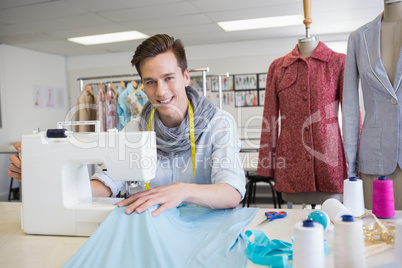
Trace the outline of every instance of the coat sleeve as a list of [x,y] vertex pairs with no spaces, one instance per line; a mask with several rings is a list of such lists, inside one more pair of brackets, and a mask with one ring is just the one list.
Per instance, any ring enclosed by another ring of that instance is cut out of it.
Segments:
[[274,61],[270,66],[267,76],[264,105],[261,133],[259,153],[257,172],[258,175],[265,176],[274,177],[274,165],[275,161],[274,158],[276,149],[276,145],[278,136],[278,129],[279,105],[276,88],[276,84],[275,71],[277,67],[277,61]]
[[360,127],[361,125],[360,119],[359,96],[359,74],[356,57],[356,46],[354,43],[353,35],[350,35],[348,42],[347,54],[345,68],[343,92],[342,105],[342,122],[343,140],[344,146],[348,167],[348,171],[349,177],[357,176],[357,172],[358,148]]

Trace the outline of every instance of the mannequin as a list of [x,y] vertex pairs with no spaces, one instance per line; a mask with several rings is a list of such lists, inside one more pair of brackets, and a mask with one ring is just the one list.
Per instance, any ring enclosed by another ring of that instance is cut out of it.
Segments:
[[390,1],[384,0],[384,14],[381,27],[381,58],[390,80],[391,84],[395,83],[394,82],[396,67],[402,43],[402,1]]
[[[288,208],[291,208],[293,203],[303,204],[303,208],[307,204],[312,204],[313,209],[315,204],[320,204],[329,198],[335,198],[341,201],[343,196],[340,187],[338,186],[337,190],[333,190],[337,187],[329,189],[330,188],[324,189],[326,187],[316,187],[315,191],[310,188],[307,191],[307,187],[302,190],[293,184],[291,187],[285,187],[279,180],[283,181],[283,175],[278,175],[280,170],[276,169],[274,176],[277,181],[279,191],[281,191],[283,200],[288,202]],[[306,27],[306,37],[298,39],[297,49],[300,56],[306,60],[303,64],[299,65],[303,70],[298,76],[300,80],[308,79],[308,71],[310,68],[314,68],[314,63],[311,61],[316,61],[317,59],[310,58],[319,45],[320,43],[317,37],[310,37],[310,25],[312,22],[310,14],[311,8],[311,0],[303,0],[304,8],[304,12],[305,18],[303,22]],[[297,184],[303,183],[306,176],[305,174],[299,177],[297,173],[295,174],[291,172],[292,168],[290,166],[287,176],[293,182]],[[316,175],[312,174],[308,177],[317,184],[322,184],[321,178],[326,171],[325,170],[315,169]],[[261,165],[257,171],[257,174],[267,175]],[[339,186],[343,182],[343,175],[340,180],[334,179]],[[346,176],[346,164],[345,162],[342,170],[344,175]],[[263,154],[267,152],[259,150],[261,151],[260,160],[263,159]],[[312,98],[318,96],[317,92],[312,89],[314,93]],[[292,145],[293,150],[297,150],[296,148],[301,149],[296,145]],[[297,165],[303,165],[306,163],[296,161]],[[298,152],[303,156],[306,152],[302,150]],[[317,189],[321,189],[331,191],[333,192],[324,192]],[[342,157],[335,161],[346,161]],[[337,64],[337,68],[343,66],[344,60],[342,64]],[[310,108],[313,109],[321,109],[317,106]],[[321,53],[323,44],[322,45],[318,53]],[[299,140],[299,135],[294,139]],[[274,104],[268,102],[268,106]],[[261,138],[262,142],[265,142],[265,139]],[[344,153],[338,151],[339,155]],[[304,71],[307,71],[306,73],[300,74]],[[332,150],[337,150],[335,146]],[[306,68],[302,68],[301,66],[306,66]],[[314,84],[315,80],[310,82]],[[286,113],[287,111],[281,110],[281,111]],[[311,65],[308,67],[304,64]],[[344,55],[340,57],[344,59]],[[311,132],[303,132],[307,134]],[[313,156],[310,160],[312,159],[315,161]],[[294,69],[290,72],[296,71]],[[305,118],[301,120],[304,122]],[[291,156],[287,155],[290,159]],[[313,56],[317,58],[317,55]],[[334,56],[335,58],[340,56]],[[288,68],[292,70],[292,67]],[[286,110],[286,107],[283,108]]]
[[[402,1],[390,1],[384,0],[384,13],[381,25],[381,38],[380,42],[381,46],[381,59],[390,81],[394,87],[395,74],[397,70],[397,65],[400,54],[402,43]],[[402,198],[398,197],[402,194],[402,171],[400,166],[398,165],[393,173],[386,175],[387,179],[393,179],[395,203],[395,209],[402,210]],[[368,209],[372,209],[372,191],[373,193],[372,184],[374,179],[377,179],[380,174],[367,174],[361,173],[360,175],[363,181],[365,201],[365,207]]]
[[300,38],[298,42],[298,49],[301,56],[306,59],[306,58],[310,57],[319,44],[319,42],[318,38],[314,37],[310,37],[310,24],[312,23],[311,14],[311,0],[305,0],[303,1],[304,11],[304,16],[305,18],[303,22],[305,24],[306,28],[306,37],[304,38]]
[[[335,194],[317,191],[315,192],[291,193],[282,192],[282,199],[288,202],[288,208],[292,208],[292,203],[303,204],[312,204],[312,206],[323,203],[326,199],[333,198],[337,199],[342,201],[344,195],[340,194]],[[316,37],[310,37],[309,30],[309,26],[312,21],[307,17],[304,22],[306,25],[306,37],[298,39],[298,49],[301,56],[306,59],[311,56],[317,47],[319,43],[319,39]]]
[[310,38],[307,38],[299,39],[298,44],[298,49],[300,54],[303,58],[307,58],[311,56],[314,51],[317,47],[319,43],[319,42],[318,38],[314,37]]

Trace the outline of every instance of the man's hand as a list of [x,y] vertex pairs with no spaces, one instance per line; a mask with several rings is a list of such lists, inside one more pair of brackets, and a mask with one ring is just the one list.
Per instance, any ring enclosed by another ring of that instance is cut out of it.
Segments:
[[233,208],[239,205],[241,198],[240,193],[230,185],[225,183],[209,184],[179,183],[181,182],[172,184],[155,187],[147,191],[139,192],[122,201],[118,205],[119,207],[128,206],[125,213],[130,214],[133,212],[140,213],[155,205],[160,205],[160,207],[153,212],[151,216],[156,216],[169,209],[176,207],[185,201],[194,204],[215,209],[222,209]]
[[186,196],[186,189],[189,184],[185,183],[175,183],[173,184],[165,185],[156,187],[149,190],[137,193],[122,201],[118,205],[119,207],[128,206],[126,210],[127,215],[133,212],[140,213],[155,205],[160,205],[160,207],[153,212],[151,216],[156,216],[169,209],[174,208],[181,204],[185,200]]
[[[8,176],[13,178],[19,181],[21,181],[21,160],[18,155],[11,155],[9,158],[9,159],[11,163],[9,165],[9,170],[7,173]],[[21,153],[21,144],[20,142],[16,142],[14,145],[14,146],[19,153]]]

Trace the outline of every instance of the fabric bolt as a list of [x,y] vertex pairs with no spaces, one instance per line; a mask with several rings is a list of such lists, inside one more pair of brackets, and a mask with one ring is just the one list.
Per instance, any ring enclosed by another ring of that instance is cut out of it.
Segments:
[[119,119],[118,122],[118,130],[122,130],[130,120],[130,113],[129,106],[127,106],[127,102],[126,100],[128,95],[135,91],[135,89],[131,83],[127,83],[126,89],[119,94],[117,98],[117,115]]
[[343,193],[343,180],[347,178],[346,164],[338,118],[338,110],[342,95],[345,55],[333,51],[320,41],[317,47],[311,56],[305,59],[300,55],[297,46],[289,54],[273,61],[267,75],[267,79],[258,167],[257,171],[258,175],[275,177],[275,190],[287,193],[316,192]]
[[[347,56],[346,60],[343,99],[343,136],[346,156],[349,168],[349,176],[357,176],[358,172],[369,174],[387,175],[393,173],[398,165],[402,168],[402,148],[401,144],[402,122],[402,104],[398,101],[402,99],[401,83],[402,79],[402,47],[398,59],[394,81],[392,86],[381,58],[381,26],[383,14],[380,14],[377,18],[351,33],[348,42]],[[359,114],[360,110],[359,99],[359,81],[363,95],[365,115],[363,127],[359,139],[359,128],[361,121]]]
[[[78,109],[75,115],[76,116],[75,120],[78,121],[86,121],[95,120],[96,118],[96,112],[95,97],[88,92],[84,90],[77,100],[77,109]],[[80,132],[93,132],[95,129],[93,125],[78,125],[77,127],[77,131]]]
[[244,237],[244,228],[253,219],[257,212],[258,208],[242,208],[238,207],[233,209],[216,210],[200,207],[183,205],[166,211],[157,217],[150,215],[158,206],[153,207],[141,214],[134,213],[130,215],[125,215],[125,208],[116,207],[89,239],[64,266],[65,268],[76,267],[145,267],[149,268],[170,267],[180,268],[195,267],[245,267],[247,258],[244,252],[246,245],[246,241]]
[[98,87],[98,95],[96,99],[96,121],[97,119],[100,123],[100,131],[102,132],[106,131],[106,119],[105,96],[104,88],[105,87],[102,86]]

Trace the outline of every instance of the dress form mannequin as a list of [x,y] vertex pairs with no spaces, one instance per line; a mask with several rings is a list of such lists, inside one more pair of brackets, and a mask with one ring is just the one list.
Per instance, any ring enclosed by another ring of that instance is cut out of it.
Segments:
[[[402,1],[392,1],[384,0],[384,13],[381,25],[381,38],[380,42],[381,52],[381,59],[392,85],[394,85],[394,81],[397,64],[399,58],[402,45]],[[402,171],[400,166],[397,166],[395,171],[391,174],[386,175],[387,179],[391,179],[393,182],[394,189],[395,209],[400,210],[402,209]],[[373,193],[372,184],[373,180],[378,178],[379,174],[371,175],[373,174],[365,174],[361,173],[360,175],[363,181],[365,205],[366,209],[372,209],[372,191]]]
[[[343,201],[343,194],[330,193],[317,191],[315,192],[289,193],[282,192],[282,199],[288,202],[288,208],[291,208],[293,203],[303,204],[303,208],[307,204],[311,204],[313,205],[318,204],[322,204],[326,200],[330,198],[334,198]],[[311,56],[319,44],[319,39],[316,37],[310,37],[310,24],[312,23],[311,14],[311,0],[303,0],[304,10],[304,14],[305,18],[303,22],[306,27],[306,37],[298,39],[298,49],[301,56],[305,59]]]
[[306,58],[310,57],[316,48],[318,46],[319,42],[318,38],[314,37],[309,37],[311,38],[307,38],[299,39],[298,46],[299,52],[302,57],[306,59]]
[[393,2],[385,0],[384,7],[384,14],[381,26],[381,57],[384,66],[390,79],[391,84],[393,84],[394,80],[397,62],[399,56],[400,50],[402,43],[402,0],[391,4],[387,4],[387,2]]

